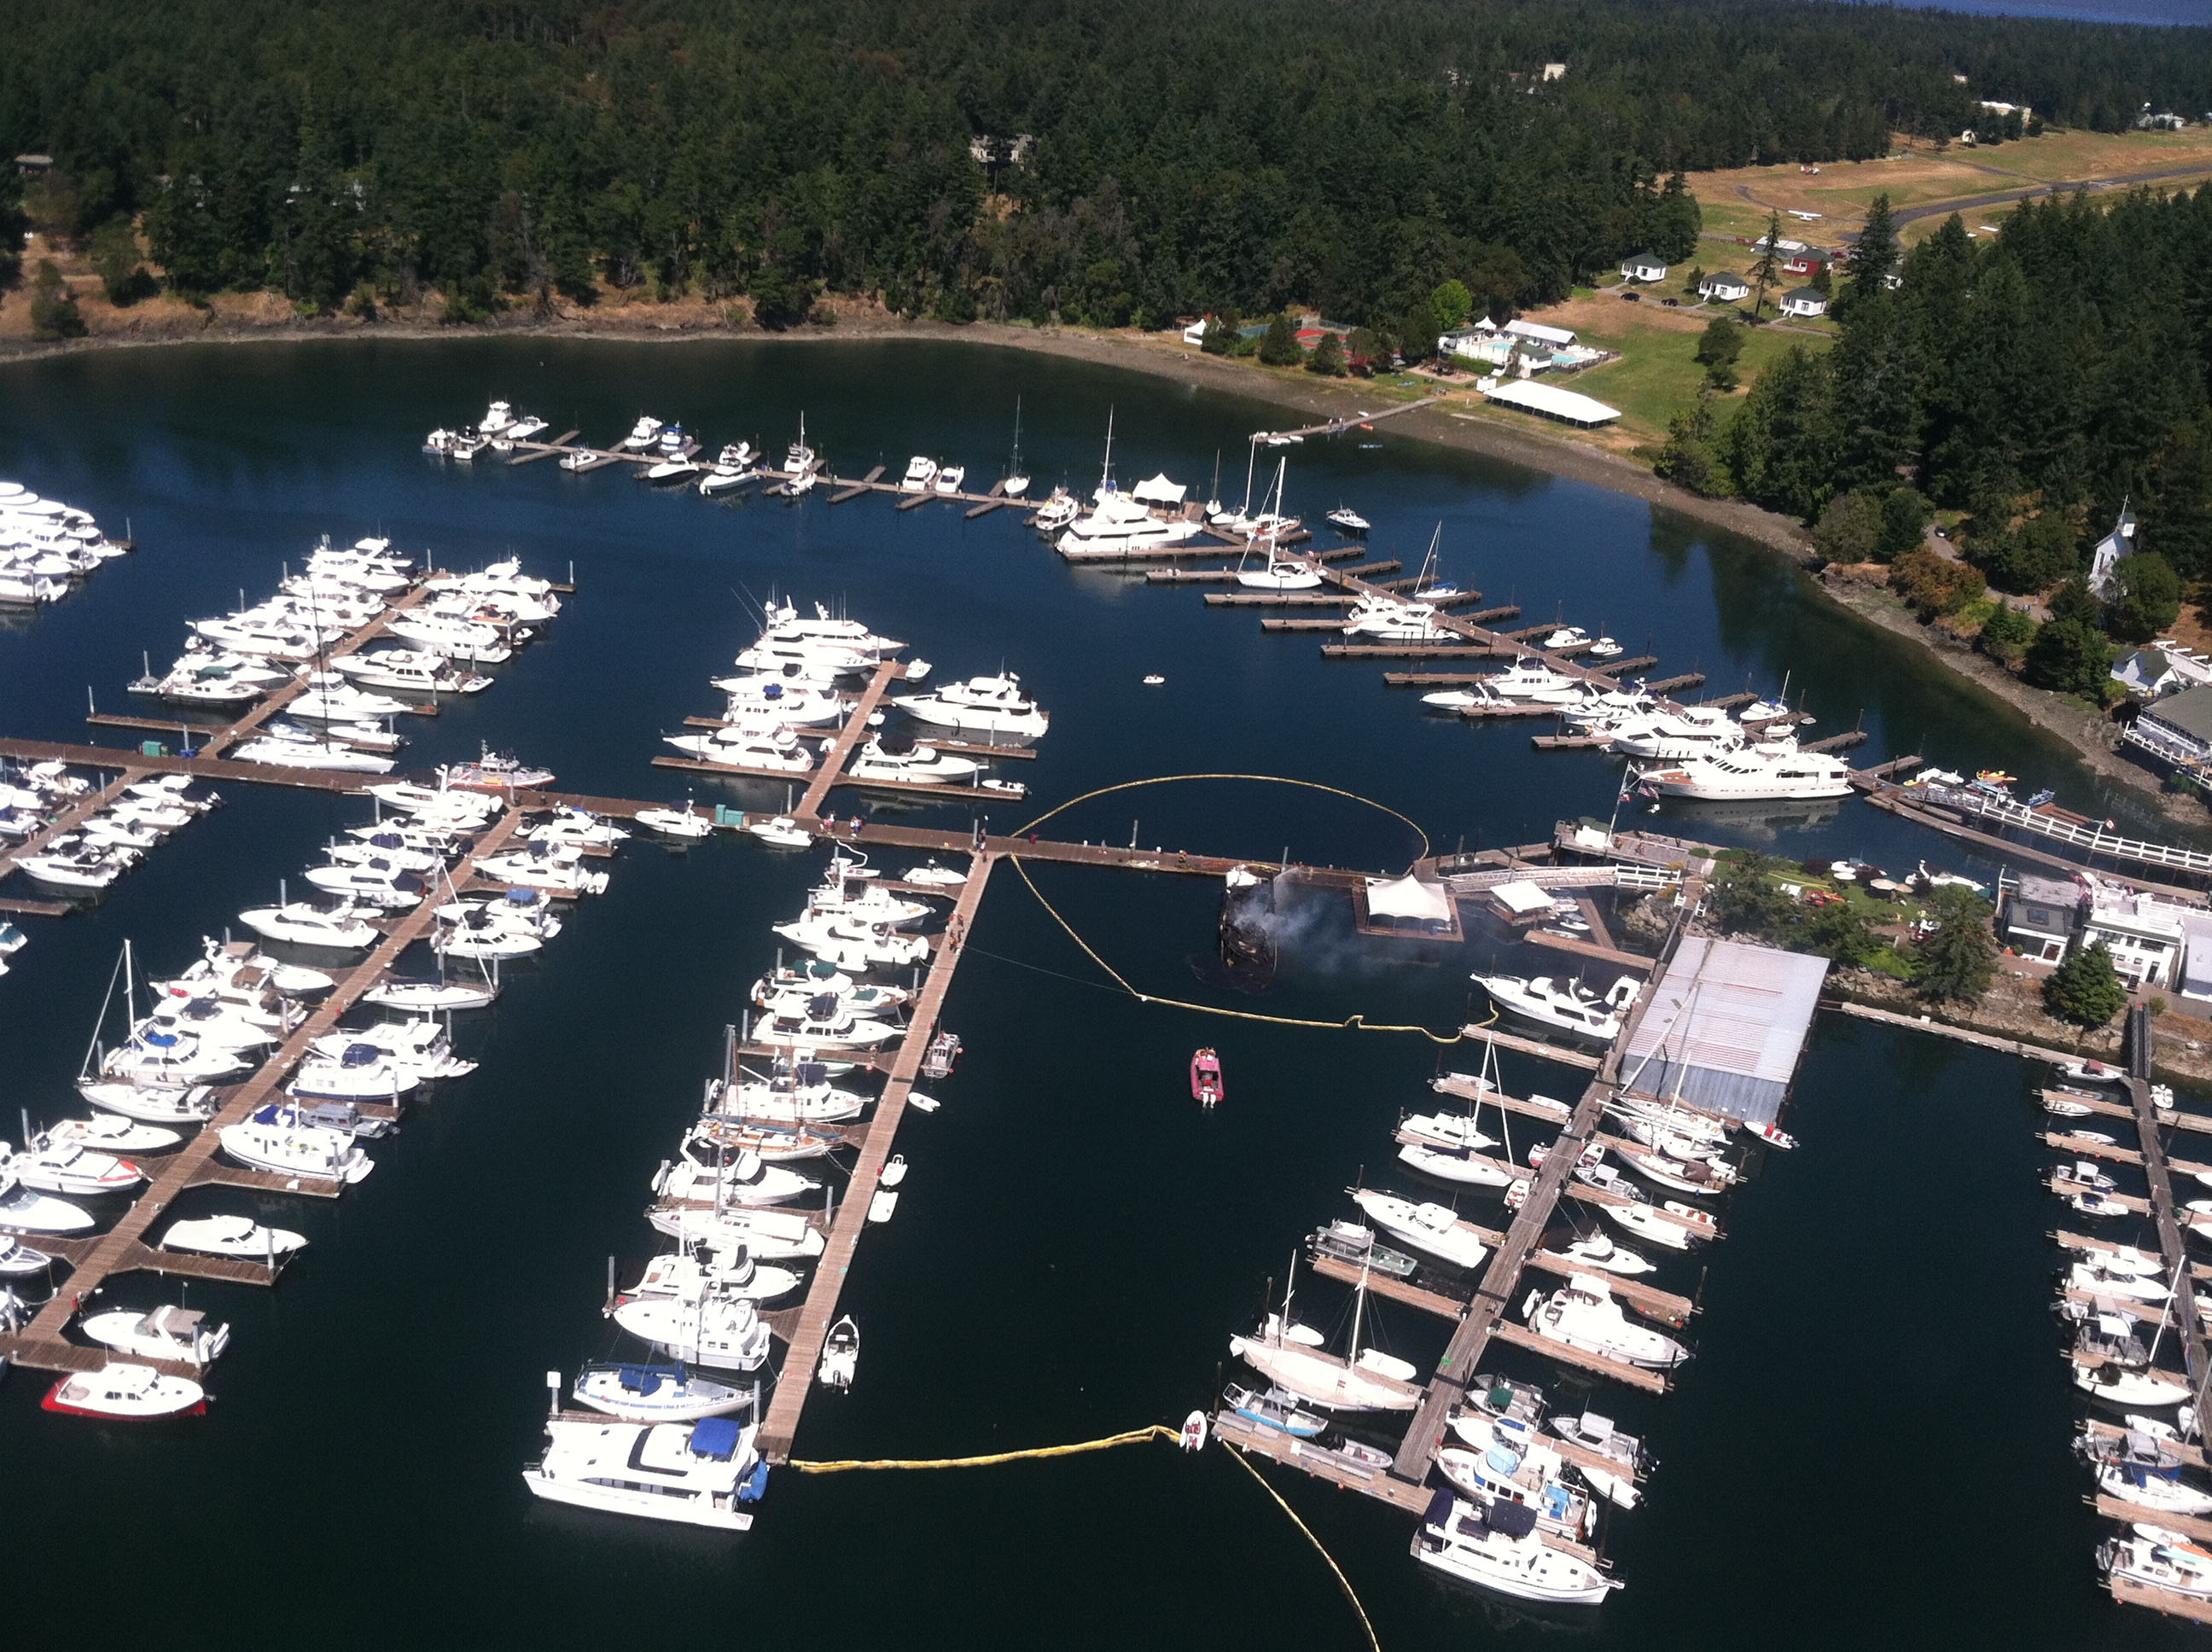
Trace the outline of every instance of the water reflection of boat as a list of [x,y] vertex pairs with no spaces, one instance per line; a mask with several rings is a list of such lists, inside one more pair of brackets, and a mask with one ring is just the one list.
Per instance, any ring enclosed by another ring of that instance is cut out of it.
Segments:
[[1770,837],[1784,829],[1824,825],[1836,817],[1844,800],[1837,799],[1803,800],[1764,799],[1704,799],[1669,798],[1665,811],[1669,818],[1686,825],[1692,822],[1731,828]]

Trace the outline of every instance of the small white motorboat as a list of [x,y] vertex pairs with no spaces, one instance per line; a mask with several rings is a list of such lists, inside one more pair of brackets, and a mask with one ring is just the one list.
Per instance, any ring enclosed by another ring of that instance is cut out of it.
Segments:
[[[62,1236],[83,1233],[95,1225],[95,1218],[83,1208],[64,1199],[15,1186],[0,1199],[0,1229],[10,1229],[33,1233]],[[12,1185],[14,1179],[4,1164],[0,1164],[0,1187]]]
[[695,1303],[708,1295],[742,1296],[758,1303],[775,1301],[799,1289],[805,1278],[799,1271],[763,1263],[742,1245],[737,1248],[703,1253],[692,1248],[653,1257],[638,1283],[622,1294],[622,1299],[659,1296]]
[[140,1122],[111,1113],[95,1113],[90,1119],[66,1121],[52,1127],[46,1134],[55,1145],[76,1145],[111,1154],[155,1152],[178,1145],[183,1139],[179,1132],[149,1123]]
[[163,1374],[146,1365],[112,1361],[95,1371],[73,1373],[56,1383],[41,1401],[42,1410],[107,1420],[144,1421],[205,1414],[207,1396],[199,1384],[187,1378]]
[[7,1161],[7,1169],[24,1187],[41,1192],[77,1197],[89,1197],[129,1190],[145,1180],[144,1172],[136,1163],[72,1142],[57,1142],[43,1133],[30,1139],[23,1151]]
[[954,888],[964,885],[968,878],[967,872],[940,865],[933,859],[922,866],[911,868],[902,874],[902,882],[923,887]]
[[252,1260],[289,1256],[305,1248],[308,1241],[296,1232],[261,1225],[242,1216],[221,1215],[185,1219],[173,1222],[158,1242],[162,1248]]
[[90,1338],[133,1358],[167,1361],[204,1367],[213,1363],[228,1347],[231,1332],[228,1325],[209,1326],[202,1311],[165,1303],[142,1315],[128,1309],[88,1315],[79,1327]]
[[52,1266],[54,1260],[52,1256],[26,1245],[9,1235],[0,1232],[0,1277],[18,1276],[40,1272]]
[[1632,1249],[1615,1244],[1601,1232],[1573,1242],[1561,1254],[1578,1266],[1590,1268],[1626,1277],[1632,1277],[1657,1271],[1656,1266]]
[[825,1386],[842,1391],[849,1390],[855,1377],[860,1344],[857,1326],[849,1315],[841,1316],[826,1334],[818,1368],[818,1380]]
[[708,836],[714,829],[711,818],[697,812],[694,805],[688,800],[680,810],[673,807],[641,810],[633,817],[640,826],[665,836],[686,841],[696,841]]
[[78,1092],[94,1106],[129,1118],[155,1124],[199,1125],[213,1115],[218,1107],[207,1084],[179,1085],[155,1083],[141,1085],[125,1080],[109,1080],[88,1078],[78,1080]]
[[729,1163],[719,1165],[701,1161],[687,1145],[684,1157],[664,1165],[653,1175],[651,1190],[665,1201],[753,1206],[781,1204],[819,1189],[821,1184],[796,1172],[768,1163],[755,1153],[740,1151]]

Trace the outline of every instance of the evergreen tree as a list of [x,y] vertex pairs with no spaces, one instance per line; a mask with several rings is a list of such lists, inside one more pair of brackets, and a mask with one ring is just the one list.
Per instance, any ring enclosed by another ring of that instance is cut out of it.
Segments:
[[2179,575],[2164,557],[2154,552],[2145,552],[2121,558],[2115,566],[2115,593],[2109,612],[2109,626],[2114,636],[2137,642],[2148,641],[2167,631],[2179,614],[2183,587]]
[[1271,366],[1295,366],[1303,359],[1304,352],[1297,340],[1295,325],[1287,313],[1278,313],[1273,317],[1260,344],[1258,354],[1261,362]]
[[1702,230],[1702,210],[1679,170],[1667,178],[1651,217],[1649,238],[1651,251],[1669,264],[1678,264],[1690,258],[1696,252]]
[[50,259],[41,259],[33,284],[29,313],[33,339],[46,343],[84,336],[87,329],[76,303],[60,275],[58,266]]
[[21,251],[29,221],[21,206],[22,193],[21,174],[12,167],[0,166],[0,288],[19,281],[21,270]]
[[1321,376],[1341,376],[1345,370],[1343,350],[1334,332],[1325,331],[1305,363],[1309,371]]
[[1879,559],[1889,562],[1922,546],[1932,514],[1926,500],[1910,486],[1893,489],[1881,502],[1879,536],[1875,553]]
[[2008,667],[2021,663],[2039,629],[2033,617],[2021,610],[2002,605],[1983,625],[1975,642],[1978,650],[1988,657]]
[[1916,947],[1915,988],[1923,997],[1937,1001],[1975,1002],[1985,993],[1994,978],[1996,951],[1991,924],[1992,908],[1969,890],[1952,885],[1936,890],[1931,903],[1937,926]]
[[1237,339],[1237,332],[1235,326],[1218,315],[1207,319],[1201,335],[1200,349],[1204,354],[1217,355],[1226,355]]
[[2101,633],[2078,620],[2054,619],[2039,629],[2025,657],[2025,677],[2033,685],[2057,692],[2079,694],[2094,699],[2100,698],[2109,678],[2112,649]]
[[1861,297],[1885,291],[1887,281],[1899,268],[1899,252],[1890,197],[1886,192],[1878,194],[1869,205],[1864,226],[1846,257],[1843,270],[1848,282],[1832,308],[1839,323],[1847,318]]
[[1882,523],[1881,502],[1866,492],[1853,490],[1839,494],[1828,502],[1812,533],[1815,549],[1829,562],[1859,564],[1878,559]]
[[2087,948],[2076,948],[2043,983],[2043,999],[2046,1011],[2056,1018],[2088,1028],[2105,1026],[2127,1005],[2128,993],[2114,967],[2109,951],[2101,942]]
[[[2142,504],[2138,538],[2144,549],[2161,556],[2185,578],[2202,579],[2212,574],[2212,440],[2204,433],[2212,427],[2192,420],[2178,426],[2168,437],[2154,471],[2151,487]],[[2212,318],[2212,298],[2207,298],[2208,318]]]
[[1778,280],[1781,263],[1778,244],[1782,237],[1778,210],[1771,210],[1769,223],[1763,237],[1756,246],[1759,256],[1748,275],[1753,288],[1753,319],[1759,319],[1768,291]]

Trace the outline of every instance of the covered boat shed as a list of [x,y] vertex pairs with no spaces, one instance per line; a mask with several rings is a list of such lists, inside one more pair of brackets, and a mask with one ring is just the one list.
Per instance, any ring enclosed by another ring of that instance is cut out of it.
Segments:
[[1759,945],[1693,936],[1684,938],[1631,1035],[1620,1066],[1623,1090],[1663,1100],[1675,1098],[1693,1107],[1753,1124],[1772,1123],[1779,1114],[1804,1048],[1828,965],[1827,960]]
[[1620,410],[1588,396],[1547,385],[1509,379],[1484,392],[1490,401],[1583,428],[1594,428],[1620,418]]

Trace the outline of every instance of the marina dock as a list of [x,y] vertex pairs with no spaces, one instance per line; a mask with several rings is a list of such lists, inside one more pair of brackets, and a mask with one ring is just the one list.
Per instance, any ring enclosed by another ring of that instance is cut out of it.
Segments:
[[[0,1357],[27,1367],[62,1372],[97,1369],[108,1361],[108,1349],[70,1344],[62,1334],[78,1310],[112,1274],[143,1270],[264,1285],[273,1283],[282,1266],[155,1249],[146,1239],[150,1230],[183,1193],[198,1187],[228,1185],[278,1193],[337,1197],[343,1184],[242,1169],[217,1160],[222,1132],[274,1099],[315,1040],[336,1029],[341,1017],[386,974],[403,951],[429,932],[436,902],[425,900],[390,923],[383,940],[358,964],[347,971],[324,1000],[252,1075],[229,1090],[216,1114],[179,1148],[163,1157],[144,1158],[149,1177],[141,1193],[106,1232],[74,1245],[66,1291],[58,1290],[20,1333],[0,1338]],[[519,811],[505,811],[474,843],[451,872],[456,891],[473,886],[475,862],[501,849],[520,823]],[[33,1241],[45,1249],[53,1242],[40,1236]]]
[[825,1337],[837,1313],[837,1303],[909,1095],[937,1027],[944,999],[998,856],[989,853],[973,858],[945,936],[934,953],[907,1029],[868,1125],[843,1197],[789,1339],[787,1355],[761,1430],[759,1448],[769,1462],[788,1461]]

